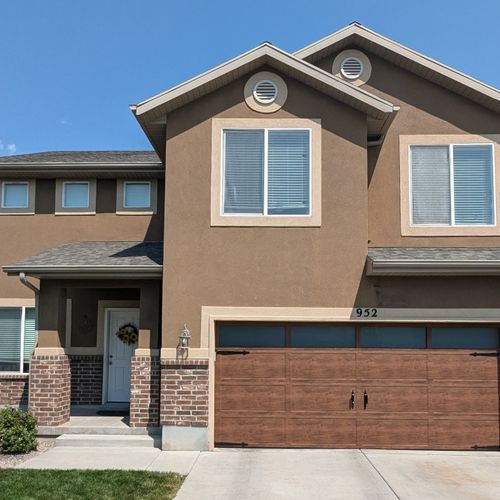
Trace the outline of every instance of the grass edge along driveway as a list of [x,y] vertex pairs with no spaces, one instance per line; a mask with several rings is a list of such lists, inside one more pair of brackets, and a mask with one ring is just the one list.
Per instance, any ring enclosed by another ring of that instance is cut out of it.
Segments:
[[34,470],[2,469],[0,473],[0,500],[14,500],[112,500],[116,499],[123,500],[170,500],[174,498],[185,477],[179,474],[144,471],[114,470]]

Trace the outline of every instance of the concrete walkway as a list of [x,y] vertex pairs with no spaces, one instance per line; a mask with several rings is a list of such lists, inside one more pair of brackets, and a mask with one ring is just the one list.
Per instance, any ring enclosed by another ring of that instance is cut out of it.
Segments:
[[87,469],[126,469],[168,471],[189,474],[176,499],[181,500],[217,500],[342,499],[427,499],[485,499],[498,500],[500,496],[500,452],[443,452],[421,451],[341,450],[239,450],[226,449],[213,452],[162,452],[156,449],[126,448],[85,448],[57,447],[18,466],[20,468]]
[[199,455],[199,452],[163,452],[157,448],[97,447],[55,447],[17,466],[17,468],[32,469],[114,469],[143,470],[163,472],[175,472],[185,475],[190,472]]

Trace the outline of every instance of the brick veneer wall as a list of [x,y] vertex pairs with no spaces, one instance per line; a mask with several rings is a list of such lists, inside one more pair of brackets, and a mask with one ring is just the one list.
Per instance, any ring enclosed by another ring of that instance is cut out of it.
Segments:
[[100,405],[102,401],[103,367],[103,355],[70,355],[71,383],[71,405]]
[[0,371],[0,406],[8,405],[9,406],[18,407],[27,406],[28,402],[29,376],[28,374],[2,374]]
[[70,388],[71,380],[70,363],[67,355],[35,355],[32,356],[30,368],[29,405],[29,410],[37,417],[39,426],[54,426],[62,424],[68,421],[70,416]]
[[131,366],[131,388],[130,411],[130,427],[159,427],[160,382],[160,361],[159,357],[149,356],[133,356]]
[[167,425],[198,427],[207,427],[209,410],[208,402],[209,392],[209,381],[208,360],[161,360],[161,367],[160,424]]

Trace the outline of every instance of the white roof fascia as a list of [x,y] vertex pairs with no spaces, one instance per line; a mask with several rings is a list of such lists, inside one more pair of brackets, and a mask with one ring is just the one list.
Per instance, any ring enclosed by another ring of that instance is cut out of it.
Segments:
[[331,74],[272,45],[265,43],[216,67],[170,89],[131,107],[134,113],[139,116],[171,101],[191,91],[259,58],[268,56],[277,60],[349,96],[382,113],[390,113],[394,111],[393,104],[381,98],[341,80]]

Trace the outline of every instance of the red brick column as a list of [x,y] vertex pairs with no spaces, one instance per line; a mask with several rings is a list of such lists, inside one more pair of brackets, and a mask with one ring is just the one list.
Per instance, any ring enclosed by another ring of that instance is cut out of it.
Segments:
[[4,374],[0,373],[0,406],[6,405],[18,408],[22,406],[26,406],[28,403],[28,374]]
[[170,426],[197,427],[208,427],[209,407],[208,403],[209,393],[209,381],[208,360],[161,360],[161,367],[160,424]]
[[131,388],[130,411],[130,427],[159,427],[159,422],[160,377],[160,362],[159,357],[149,356],[133,356],[131,367]]
[[56,426],[68,422],[70,415],[70,365],[68,356],[64,354],[52,355],[40,355],[34,354],[31,359],[30,370],[29,397],[29,410],[38,418],[38,425],[45,426]]

